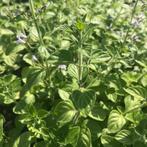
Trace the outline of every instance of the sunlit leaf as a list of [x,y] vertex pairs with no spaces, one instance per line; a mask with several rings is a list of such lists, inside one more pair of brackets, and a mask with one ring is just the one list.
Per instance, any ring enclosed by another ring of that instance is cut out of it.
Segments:
[[61,89],[58,90],[59,96],[62,98],[60,99],[67,100],[68,100],[70,95],[69,94],[69,93]]
[[108,128],[111,133],[115,133],[121,130],[122,128],[126,123],[126,121],[124,117],[121,113],[116,110],[112,110],[109,115],[108,122]]
[[73,64],[70,64],[68,67],[68,72],[71,77],[77,79],[77,81],[79,77],[78,70],[77,66]]

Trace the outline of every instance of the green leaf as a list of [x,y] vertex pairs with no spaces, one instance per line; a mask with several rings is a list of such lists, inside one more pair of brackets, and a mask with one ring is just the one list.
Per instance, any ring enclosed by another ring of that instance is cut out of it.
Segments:
[[115,137],[116,140],[123,144],[130,145],[128,144],[132,144],[133,141],[132,138],[133,140],[132,136],[131,131],[127,130],[122,130],[116,134]]
[[142,67],[146,69],[147,68],[146,61],[143,61],[135,60],[136,62],[137,63]]
[[29,71],[29,73],[27,73],[27,79],[26,83],[23,88],[21,92],[21,96],[24,96],[25,95],[27,91],[31,90],[32,87],[38,84],[43,81],[44,77],[45,77],[46,73],[43,69],[43,72],[41,69],[31,68]]
[[42,46],[41,45],[38,49],[38,53],[41,58],[44,59],[48,59],[50,55],[46,47]]
[[2,65],[0,65],[0,74],[4,73],[6,69],[6,66]]
[[16,104],[13,109],[13,112],[16,114],[25,114],[26,112],[26,103],[22,100],[17,103]]
[[70,127],[67,135],[65,139],[65,143],[68,144],[70,144],[74,147],[92,147],[91,140],[91,135],[90,130],[86,127],[81,128],[78,126],[73,126],[75,127]]
[[33,55],[29,53],[27,54],[25,54],[23,58],[24,61],[30,65],[33,65],[35,62],[34,58],[33,60]]
[[2,77],[0,77],[0,101],[5,104],[9,104],[15,102],[18,98],[19,100],[19,92],[21,89],[21,82],[19,78],[14,75],[10,74],[11,75],[6,75]]
[[127,96],[124,100],[125,106],[125,110],[126,112],[132,109],[141,105],[141,100],[137,98],[131,96]]
[[106,119],[107,114],[107,110],[103,109],[101,105],[100,107],[100,104],[95,104],[95,106],[93,107],[88,115],[89,117],[95,120],[100,121],[104,121],[105,117]]
[[135,142],[133,147],[146,147],[147,146],[146,142],[136,141],[138,142]]
[[50,146],[50,144],[44,141],[40,141],[42,142],[35,143],[34,147],[50,147],[53,145]]
[[88,119],[87,126],[90,130],[91,133],[92,141],[96,141],[101,135],[102,131],[102,129],[100,125],[101,124],[96,121],[91,119]]
[[36,27],[34,26],[32,27],[30,27],[29,34],[29,36],[33,42],[37,42],[39,39],[38,33]]
[[76,146],[80,135],[80,127],[78,126],[73,126],[75,127],[70,127],[68,131],[68,133],[65,139],[65,143],[68,144],[73,144],[71,145]]
[[144,87],[146,87],[147,85],[147,74],[146,74],[142,77],[141,82]]
[[9,66],[13,67],[18,68],[14,66],[16,65],[15,64],[17,60],[18,56],[18,54],[14,53],[12,53],[8,55],[4,54],[3,55],[2,57],[5,63]]
[[30,132],[26,132],[22,134],[15,140],[13,147],[30,147],[31,143],[31,138],[32,140],[31,133]]
[[101,143],[102,143],[104,147],[119,147],[117,146],[122,147],[124,146],[120,146],[122,145],[116,141],[112,136],[104,134],[104,135],[101,136]]
[[131,122],[135,123],[134,124],[134,125],[138,125],[139,124],[141,120],[143,120],[144,115],[140,108],[136,109],[131,112],[126,114],[125,117],[125,118]]
[[35,96],[32,94],[28,92],[24,97],[24,100],[27,105],[33,105],[35,102]]
[[9,132],[7,136],[9,138],[8,141],[10,143],[6,144],[6,147],[10,147],[9,146],[13,147],[13,145],[17,138],[20,136],[24,129],[24,125],[23,125],[19,122],[17,121],[19,120],[16,120],[15,125],[16,126],[12,128]]
[[101,63],[106,63],[111,59],[110,55],[109,55],[105,53],[99,54],[101,53],[97,53],[93,54],[93,56],[91,58],[91,62],[92,64]]
[[5,120],[2,114],[0,114],[0,143],[2,141],[4,133],[3,132],[3,125],[5,121]]
[[94,79],[92,79],[89,84],[88,86],[89,90],[91,88],[98,87],[100,84],[100,80]]
[[91,140],[91,134],[89,128],[85,127],[83,128],[81,128],[79,138],[77,144],[78,145],[74,147],[92,147]]
[[25,114],[27,110],[27,106],[33,105],[35,102],[35,98],[33,94],[31,94],[28,92],[20,101],[16,103],[16,104],[13,108],[13,112],[17,114]]
[[9,35],[7,36],[12,35],[14,34],[11,30],[2,28],[0,28],[0,35]]
[[106,91],[107,97],[108,99],[115,103],[117,102],[117,99],[118,97],[116,92],[112,93],[107,93]]
[[50,134],[52,133],[50,133],[48,128],[43,126],[44,122],[45,121],[40,122],[43,124],[41,125],[37,125],[35,126],[31,125],[27,125],[29,131],[33,133],[36,138],[43,138],[44,141],[45,139],[45,141],[50,139]]
[[20,52],[21,51],[25,49],[25,45],[21,44],[20,44],[16,46],[11,50],[11,54],[12,52],[14,54],[15,52],[15,54]]
[[109,115],[108,120],[108,129],[111,133],[115,133],[121,130],[124,125],[125,125],[126,121],[124,117],[121,113],[116,110],[112,110]]
[[80,109],[80,111],[83,116],[87,116],[90,111],[90,109],[94,106],[96,98],[95,93],[93,90],[90,90],[82,88],[83,89],[77,90],[75,90],[72,95],[72,100],[75,106],[79,111]]
[[[94,71],[96,71],[96,66],[94,64],[90,64],[86,66],[89,66],[87,67]],[[95,82],[99,82],[101,81],[97,81]]]
[[58,89],[58,93],[61,99],[64,100],[68,100],[70,96],[69,93],[61,89]]
[[31,122],[33,118],[32,115],[28,114],[24,113],[26,114],[22,114],[18,116],[20,117],[18,118],[21,123],[23,124],[27,124]]
[[141,74],[136,72],[132,72],[134,71],[130,72],[126,72],[122,74],[121,78],[129,85],[133,82],[138,82],[138,81],[141,76]]
[[147,93],[146,89],[140,86],[134,86],[136,87],[132,87],[125,89],[124,87],[124,89],[127,93],[135,98],[142,100],[145,100],[143,99],[147,97]]
[[71,63],[68,67],[68,72],[71,77],[77,79],[78,81],[78,75],[79,77],[78,73],[78,69],[76,65],[72,64]]
[[72,120],[76,114],[77,112],[73,104],[70,100],[66,101],[62,101],[57,104],[53,112],[54,114],[57,118],[57,122],[58,122],[60,127],[71,121],[72,121]]
[[44,109],[41,109],[37,110],[37,116],[42,119],[42,118],[46,118],[49,114],[50,113],[46,110]]
[[9,4],[10,2],[10,0],[1,0],[1,2],[5,4]]
[[34,121],[34,118],[37,118],[38,120],[38,118],[35,107],[32,105],[28,106],[30,105],[26,105],[26,108],[22,109],[22,111],[19,111],[19,108],[18,111],[20,113],[17,113],[22,115],[19,115],[18,120],[23,124],[28,124],[33,121]]

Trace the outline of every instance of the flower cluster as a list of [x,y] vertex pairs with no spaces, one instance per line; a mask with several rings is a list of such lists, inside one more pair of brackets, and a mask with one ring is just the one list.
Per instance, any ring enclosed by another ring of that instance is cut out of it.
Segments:
[[144,13],[142,13],[136,17],[134,17],[133,21],[132,19],[132,24],[135,28],[139,27],[141,22],[145,19],[145,17]]

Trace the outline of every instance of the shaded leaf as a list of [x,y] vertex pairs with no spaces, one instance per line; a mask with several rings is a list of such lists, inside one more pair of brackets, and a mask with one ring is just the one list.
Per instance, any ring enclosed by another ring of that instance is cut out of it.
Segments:
[[13,147],[23,147],[21,146],[26,147],[30,147],[31,143],[31,133],[30,132],[26,132],[22,134],[15,140]]
[[75,90],[72,95],[72,100],[76,108],[80,110],[81,114],[84,116],[88,115],[88,112],[89,114],[91,108],[94,106],[96,97],[94,92],[91,90],[85,89],[81,89],[79,90]]
[[100,121],[104,121],[105,117],[106,119],[107,113],[106,109],[103,109],[99,104],[95,104],[95,105],[92,109],[88,115],[89,117],[95,120]]
[[72,121],[72,120],[77,112],[73,104],[70,100],[66,101],[62,101],[57,104],[53,112],[57,118],[57,122],[58,122],[60,126],[62,126],[71,121]]
[[132,144],[133,140],[132,141],[132,136],[131,131],[127,130],[122,130],[115,135],[115,139],[121,143],[129,145],[130,144]]
[[2,141],[4,133],[3,132],[3,125],[5,121],[5,120],[2,114],[0,114],[0,143]]

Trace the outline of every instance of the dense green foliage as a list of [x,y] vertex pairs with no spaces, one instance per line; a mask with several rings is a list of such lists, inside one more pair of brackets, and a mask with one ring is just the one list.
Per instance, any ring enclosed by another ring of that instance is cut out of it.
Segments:
[[32,0],[26,1],[16,0],[0,0],[0,146],[3,147],[103,147],[147,147],[147,5],[146,0],[45,0]]

